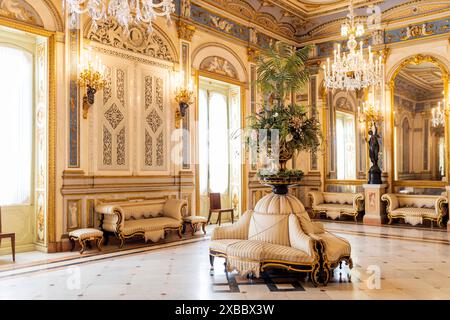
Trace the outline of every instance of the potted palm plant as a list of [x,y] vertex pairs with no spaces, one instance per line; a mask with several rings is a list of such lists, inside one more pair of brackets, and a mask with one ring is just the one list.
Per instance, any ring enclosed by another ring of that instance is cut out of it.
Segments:
[[[287,194],[288,186],[298,184],[303,176],[302,170],[287,170],[286,163],[297,153],[301,151],[316,152],[320,144],[321,133],[319,124],[314,114],[310,116],[307,107],[286,102],[302,88],[309,80],[310,73],[305,64],[307,60],[310,47],[304,47],[299,49],[279,41],[271,48],[264,52],[258,57],[257,74],[257,80],[262,93],[265,98],[265,102],[261,111],[248,117],[248,126],[255,133],[249,141],[258,142],[268,146],[265,151],[269,158],[275,159],[278,163],[275,167],[258,169],[258,176],[261,183],[272,186],[274,193],[281,194]],[[277,139],[273,139],[272,135],[277,135]],[[264,132],[263,136],[259,135]],[[276,145],[272,144],[276,141]]]

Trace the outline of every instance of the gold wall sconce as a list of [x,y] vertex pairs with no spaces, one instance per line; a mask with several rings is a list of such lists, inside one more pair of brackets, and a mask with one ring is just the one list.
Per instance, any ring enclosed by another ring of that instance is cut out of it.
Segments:
[[79,65],[79,72],[78,83],[81,88],[86,88],[86,91],[83,97],[83,118],[87,119],[88,112],[90,107],[94,104],[95,100],[95,94],[104,87],[106,81],[104,75],[105,70],[105,66],[101,62],[100,58],[92,55],[92,50],[90,47],[83,55]]
[[[187,88],[176,84],[175,87],[175,100],[178,104],[178,108],[175,112],[175,126],[178,130],[181,126],[182,119],[186,116],[186,112],[189,107],[193,102],[194,94],[192,82],[189,82],[189,86]],[[174,80],[179,84],[184,82],[184,73],[180,72],[178,79]]]

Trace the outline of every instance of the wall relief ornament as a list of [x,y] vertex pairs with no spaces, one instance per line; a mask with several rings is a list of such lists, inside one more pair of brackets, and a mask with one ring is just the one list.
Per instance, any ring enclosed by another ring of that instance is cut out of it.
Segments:
[[206,58],[201,62],[200,66],[200,70],[202,70],[210,72],[215,73],[235,79],[238,79],[238,74],[236,68],[227,60],[221,57],[215,56],[211,56]]
[[0,0],[0,16],[6,17],[42,27],[44,26],[43,22],[37,11],[33,8],[30,4],[23,0]]
[[211,16],[210,19],[213,26],[227,33],[229,33],[233,27],[233,24],[216,16]]
[[178,37],[181,39],[188,40],[186,41],[191,41],[196,29],[195,26],[192,25],[185,22],[181,20],[180,19],[177,23],[177,27]]
[[156,29],[152,34],[148,34],[146,27],[143,25],[135,25],[130,28],[129,36],[125,34],[123,29],[116,21],[105,21],[98,24],[98,28],[94,33],[91,27],[88,33],[87,39],[94,41],[117,48],[131,51],[155,58],[171,62],[175,62],[175,57],[172,52],[170,44],[160,35]]

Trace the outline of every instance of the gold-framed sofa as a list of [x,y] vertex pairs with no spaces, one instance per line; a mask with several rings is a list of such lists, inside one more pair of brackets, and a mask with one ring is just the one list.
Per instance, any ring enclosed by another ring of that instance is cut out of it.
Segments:
[[259,277],[261,272],[269,268],[282,268],[298,272],[308,273],[312,282],[316,287],[319,283],[327,284],[332,274],[334,268],[344,261],[352,268],[351,249],[349,242],[325,231],[321,222],[312,222],[302,204],[298,199],[291,195],[280,195],[270,194],[259,200],[254,210],[246,211],[235,225],[214,228],[212,234],[210,248],[210,259],[211,267],[214,268],[214,257],[226,258],[226,271],[236,270],[242,274],[253,275]]
[[423,224],[423,220],[428,220],[436,222],[439,227],[443,227],[443,220],[448,212],[448,200],[446,194],[444,193],[439,196],[427,195],[395,194],[393,193],[389,193],[382,195],[381,200],[386,203],[386,213],[390,224],[396,219],[404,219],[405,223],[413,225]]
[[310,191],[308,195],[310,199],[312,208],[313,216],[319,215],[323,212],[328,217],[334,220],[341,217],[341,215],[345,215],[353,217],[354,221],[357,221],[358,215],[364,211],[364,195],[361,193],[340,193],[330,192]]
[[180,238],[182,237],[182,213],[187,204],[186,200],[158,198],[158,199],[131,200],[120,202],[99,202],[95,204],[95,211],[101,215],[100,222],[100,228],[104,231],[105,243],[107,243],[109,234],[115,235],[120,241],[120,248],[124,246],[125,239],[139,236],[144,238],[146,241],[150,240],[154,242],[164,238],[167,231],[173,230],[177,231]]

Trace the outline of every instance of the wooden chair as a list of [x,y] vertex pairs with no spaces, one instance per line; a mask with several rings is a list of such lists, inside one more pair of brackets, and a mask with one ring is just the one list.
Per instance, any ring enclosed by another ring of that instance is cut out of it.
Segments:
[[217,224],[221,225],[221,216],[223,212],[230,212],[231,216],[232,223],[234,223],[234,209],[232,208],[222,208],[221,205],[221,197],[220,193],[210,193],[209,197],[210,199],[210,208],[208,217],[207,224],[209,224],[211,216],[213,212],[218,214],[218,217],[216,223]]
[[0,209],[0,245],[3,238],[10,238],[11,242],[12,252],[13,261],[15,262],[15,233],[4,233],[2,232],[1,215],[1,206]]

